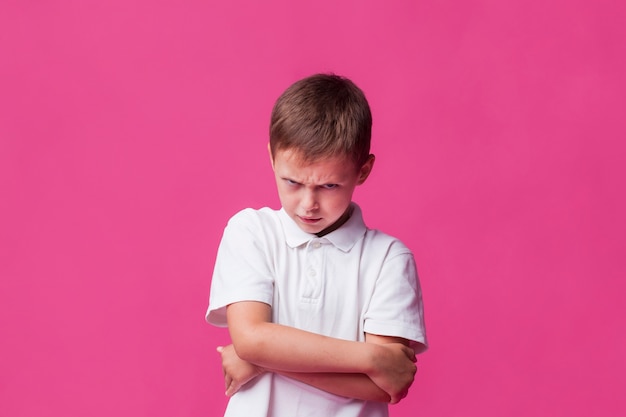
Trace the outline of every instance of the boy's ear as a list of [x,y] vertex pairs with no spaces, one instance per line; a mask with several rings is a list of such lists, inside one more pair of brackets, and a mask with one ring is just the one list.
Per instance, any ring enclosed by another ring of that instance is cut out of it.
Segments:
[[375,160],[375,155],[371,154],[368,157],[368,158],[364,164],[362,166],[359,171],[359,176],[357,184],[359,185],[363,184],[370,174],[373,168],[373,167]]
[[267,147],[270,160],[272,168],[273,170],[274,168],[274,162],[272,154],[271,149],[270,143],[268,141]]

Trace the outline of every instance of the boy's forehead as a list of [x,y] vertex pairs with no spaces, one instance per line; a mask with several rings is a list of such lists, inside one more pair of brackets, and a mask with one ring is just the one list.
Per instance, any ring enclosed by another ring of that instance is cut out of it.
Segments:
[[343,165],[349,165],[354,162],[347,156],[343,155],[326,155],[314,157],[308,156],[299,149],[289,149],[281,149],[277,150],[274,156],[275,159],[279,159],[291,165],[301,167],[305,167],[329,163],[334,163],[336,162]]
[[288,150],[281,150],[276,152],[274,159],[275,167],[285,175],[292,176],[313,176],[321,178],[332,178],[341,179],[352,174],[354,165],[352,160],[346,156],[339,155],[335,156],[320,157],[315,159],[305,158],[301,152]]

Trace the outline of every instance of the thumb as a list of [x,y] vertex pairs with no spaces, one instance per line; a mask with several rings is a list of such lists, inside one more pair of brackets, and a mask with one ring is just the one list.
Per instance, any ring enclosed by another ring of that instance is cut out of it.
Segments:
[[222,353],[223,349],[223,346],[217,346],[216,350],[217,350],[218,353]]

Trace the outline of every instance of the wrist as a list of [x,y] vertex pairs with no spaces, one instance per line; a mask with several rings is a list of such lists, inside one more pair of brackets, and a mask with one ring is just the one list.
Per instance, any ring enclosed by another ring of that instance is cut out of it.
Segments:
[[365,357],[361,363],[363,364],[364,368],[361,372],[370,376],[378,372],[378,367],[381,347],[379,345],[372,343],[363,343]]

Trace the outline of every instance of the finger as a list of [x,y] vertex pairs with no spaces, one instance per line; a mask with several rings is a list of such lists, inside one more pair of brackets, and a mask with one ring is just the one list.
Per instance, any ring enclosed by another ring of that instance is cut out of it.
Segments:
[[239,385],[234,381],[232,381],[230,385],[227,389],[226,391],[226,395],[230,397],[231,396],[235,394],[239,389]]
[[399,392],[397,396],[391,398],[390,404],[396,404],[398,403],[408,395],[408,390],[404,390],[400,392]]
[[216,350],[217,350],[218,353],[222,353],[223,349],[223,346],[217,346]]
[[231,377],[228,375],[226,373],[224,379],[225,383],[226,395],[228,395],[228,390],[233,382]]
[[408,347],[405,347],[404,352],[405,354],[411,361],[416,362],[417,360],[417,358],[414,350]]

